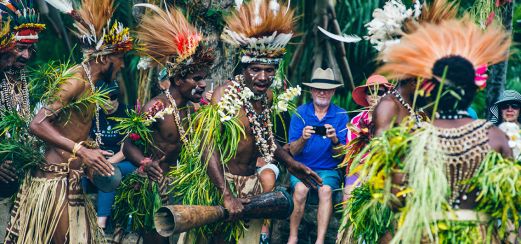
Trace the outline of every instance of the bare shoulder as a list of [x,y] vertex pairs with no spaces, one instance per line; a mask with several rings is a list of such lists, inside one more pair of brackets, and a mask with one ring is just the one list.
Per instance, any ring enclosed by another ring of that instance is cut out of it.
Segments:
[[387,95],[389,96],[383,96],[378,103],[375,108],[374,111],[378,111],[377,110],[384,112],[382,111],[390,111],[388,110],[395,111],[395,112],[399,110],[399,106],[395,99],[391,96]]
[[60,85],[60,91],[67,93],[70,93],[76,95],[80,94],[84,91],[87,86],[87,84],[89,81],[84,78],[82,74],[82,70],[81,66],[77,65],[78,66],[75,66],[69,70],[71,76],[64,82]]
[[508,157],[512,157],[512,151],[508,145],[508,138],[506,134],[497,127],[495,126],[491,126],[488,131],[489,144],[492,148],[494,150],[502,154],[503,156]]
[[274,93],[273,92],[271,89],[268,89],[266,93],[267,95],[269,105],[270,104],[272,104],[273,100]]
[[212,104],[216,104],[220,101],[226,90],[229,86],[229,85],[225,83],[215,88],[213,93],[212,96],[211,102]]
[[162,95],[158,95],[147,102],[143,107],[144,111],[148,111],[152,109],[154,107],[162,106],[163,107],[167,107],[168,103],[167,99]]

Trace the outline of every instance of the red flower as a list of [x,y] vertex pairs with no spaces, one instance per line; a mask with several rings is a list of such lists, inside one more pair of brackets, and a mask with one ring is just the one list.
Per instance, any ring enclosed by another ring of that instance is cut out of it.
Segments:
[[129,138],[133,141],[137,141],[141,139],[139,138],[141,138],[139,134],[135,133],[131,133],[129,136]]
[[492,11],[487,18],[485,25],[485,26],[489,26],[493,21],[495,17],[495,12]]

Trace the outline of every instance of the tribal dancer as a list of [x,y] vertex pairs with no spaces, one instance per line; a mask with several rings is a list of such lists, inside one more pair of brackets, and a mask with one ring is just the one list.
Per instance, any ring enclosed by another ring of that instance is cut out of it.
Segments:
[[[0,216],[8,216],[12,206],[12,195],[17,192],[20,184],[19,180],[23,175],[22,160],[15,157],[11,154],[14,148],[20,145],[19,140],[30,141],[25,138],[27,134],[28,125],[31,115],[31,107],[29,103],[29,86],[26,75],[25,66],[34,53],[35,45],[38,40],[38,33],[44,29],[45,25],[39,23],[39,15],[33,7],[32,1],[19,1],[13,1],[0,3],[0,12],[2,12],[2,26],[0,46],[0,72],[1,76],[0,87],[0,115],[8,127],[17,131],[16,135],[8,133],[4,135],[6,127],[1,129],[0,142],[5,145],[16,145],[11,152],[3,151],[0,160],[0,176],[1,186],[0,197],[3,198],[0,204]],[[5,235],[5,231],[9,216],[4,219],[0,219],[0,234],[3,242]],[[24,121],[23,125],[8,124],[7,116],[14,118],[15,116],[19,119]],[[16,158],[17,162],[12,161]]]
[[472,120],[466,111],[477,90],[485,85],[486,78],[482,74],[482,67],[500,62],[507,58],[507,51],[511,43],[510,38],[502,28],[492,24],[484,31],[466,16],[461,20],[447,20],[437,24],[423,24],[416,32],[402,38],[401,43],[389,49],[383,56],[388,62],[378,70],[390,78],[399,79],[420,78],[418,98],[426,103],[434,101],[435,118],[432,124],[422,123],[421,128],[412,132],[409,126],[392,128],[371,142],[365,160],[365,165],[355,167],[362,177],[362,186],[354,190],[353,197],[348,203],[345,215],[348,220],[349,237],[338,239],[338,243],[349,243],[355,240],[370,243],[382,242],[403,243],[513,243],[514,230],[519,224],[518,210],[521,206],[521,167],[508,159],[512,154],[505,135],[489,122],[482,120]]
[[[180,180],[173,183],[173,191],[192,196],[184,198],[183,204],[224,204],[232,220],[237,221],[241,216],[246,198],[262,193],[262,188],[256,173],[257,158],[262,157],[268,163],[275,163],[275,158],[284,163],[292,174],[300,179],[309,187],[316,188],[322,182],[319,176],[307,167],[293,159],[288,153],[275,143],[272,127],[272,103],[276,102],[278,108],[285,108],[283,100],[275,101],[282,96],[274,96],[273,92],[269,89],[273,82],[277,68],[285,52],[285,47],[293,35],[294,12],[287,7],[281,6],[275,1],[251,1],[241,7],[226,19],[227,25],[222,36],[223,40],[239,48],[241,56],[240,73],[229,83],[215,89],[212,99],[212,104],[201,108],[194,121],[194,140],[199,139],[199,133],[205,131],[209,134],[200,137],[202,148],[199,149],[203,162],[200,168],[208,170],[201,175],[191,176],[200,182],[191,181],[187,183]],[[234,228],[242,222],[224,223],[212,230],[215,233],[191,232],[186,240],[218,242],[229,241],[241,243],[259,243],[263,220],[250,220],[244,229]],[[175,176],[181,177],[184,169],[194,168],[195,166],[181,160]],[[299,93],[298,88],[291,88],[282,95],[290,97]],[[199,186],[187,186],[191,182],[195,184],[204,185],[205,189],[194,189]],[[206,202],[205,195],[210,195],[214,202]],[[185,169],[185,174],[195,174]]]
[[[152,11],[143,18],[139,26],[138,37],[145,55],[149,56],[161,66],[166,68],[170,85],[159,95],[151,99],[143,108],[150,129],[149,136],[141,134],[139,139],[133,138],[127,138],[124,144],[124,150],[125,156],[147,174],[149,178],[159,184],[158,190],[161,197],[162,204],[168,204],[167,186],[170,181],[166,175],[172,167],[177,165],[179,154],[183,145],[188,143],[189,137],[187,124],[183,125],[183,121],[190,117],[190,111],[193,107],[188,103],[196,103],[200,101],[205,90],[206,84],[205,80],[214,60],[213,50],[206,46],[203,35],[190,24],[181,11],[173,8],[165,11],[155,5],[147,4],[137,4],[136,7],[149,7]],[[130,211],[123,211],[124,205],[134,205],[121,197],[117,197],[116,204],[116,221],[123,225],[128,223],[128,215],[133,214],[133,219],[142,217],[151,221],[136,229],[132,223],[132,229],[142,235],[144,243],[168,243],[168,238],[160,237],[154,229],[153,221],[153,215],[146,217],[146,213],[154,214],[153,209],[137,209],[138,213]],[[128,184],[129,188],[124,187],[118,191],[120,196],[135,191],[135,185]],[[147,148],[138,146],[144,142],[149,144]],[[133,179],[124,179],[124,185]],[[137,134],[137,131],[130,130],[126,132]],[[144,208],[155,208],[151,204]],[[150,141],[144,141],[150,137]],[[145,212],[142,216],[140,212]]]
[[65,0],[51,0],[47,2],[74,18],[76,31],[84,53],[84,61],[70,69],[67,77],[60,84],[55,95],[36,115],[30,125],[31,132],[48,144],[45,154],[45,163],[34,169],[25,179],[17,196],[17,201],[13,211],[6,239],[7,243],[103,243],[104,239],[102,231],[97,227],[95,213],[92,205],[85,197],[80,185],[80,179],[86,169],[106,176],[114,174],[114,169],[105,158],[110,153],[97,149],[98,135],[95,141],[87,141],[93,117],[98,117],[99,107],[107,104],[108,92],[95,89],[97,83],[105,77],[109,77],[112,81],[123,65],[123,54],[132,48],[132,40],[129,35],[129,30],[116,21],[111,20],[114,9],[114,0],[83,0],[80,9],[74,10],[71,3]]
[[[31,112],[29,101],[29,93],[27,77],[25,67],[27,63],[33,55],[35,50],[35,45],[38,41],[38,33],[45,29],[45,25],[39,23],[39,15],[33,7],[32,1],[16,0],[0,3],[0,10],[2,13],[3,28],[2,32],[3,36],[0,53],[2,53],[1,61],[0,104],[0,111],[16,111],[18,114],[27,119]],[[9,160],[0,166],[0,178],[3,182],[8,183],[15,182],[17,178]],[[17,190],[17,184],[8,186],[11,190],[9,196]]]
[[13,30],[16,42],[14,47],[9,54],[14,56],[15,59],[10,68],[4,70],[2,77],[2,82],[0,87],[1,93],[0,108],[9,109],[16,109],[21,115],[26,116],[30,115],[29,96],[27,77],[25,69],[26,64],[35,53],[35,46],[39,38],[38,33],[45,29],[45,25],[39,23],[39,16],[37,12],[33,7],[33,0],[12,0],[0,4],[0,9],[5,12],[3,15],[7,13],[12,20]]

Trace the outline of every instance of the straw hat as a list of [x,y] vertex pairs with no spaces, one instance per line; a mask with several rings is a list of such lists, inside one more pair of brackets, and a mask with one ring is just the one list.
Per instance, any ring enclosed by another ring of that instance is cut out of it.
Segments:
[[380,75],[371,75],[367,80],[365,85],[359,86],[354,89],[352,93],[353,100],[359,105],[363,107],[365,107],[369,106],[369,104],[367,100],[366,93],[367,87],[383,86],[386,90],[390,90],[393,86],[386,78]]
[[335,79],[334,74],[332,69],[330,68],[325,69],[317,68],[314,72],[312,76],[311,82],[307,83],[301,83],[304,85],[314,88],[327,90],[328,89],[334,89],[343,86],[340,82]]

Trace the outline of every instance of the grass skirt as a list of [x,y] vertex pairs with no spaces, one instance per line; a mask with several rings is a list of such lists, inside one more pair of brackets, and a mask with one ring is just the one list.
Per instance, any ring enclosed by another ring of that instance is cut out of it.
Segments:
[[48,178],[38,178],[27,174],[16,198],[7,232],[6,243],[48,243],[52,242],[56,231],[63,213],[67,210],[68,216],[68,230],[65,237],[58,237],[58,239],[65,238],[71,243],[105,243],[103,232],[97,225],[95,211],[93,205],[86,197],[81,189],[79,181],[83,171],[71,170],[69,172],[67,165],[59,165],[62,167],[54,167],[52,171],[47,169],[43,171],[51,172],[56,174]]

